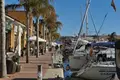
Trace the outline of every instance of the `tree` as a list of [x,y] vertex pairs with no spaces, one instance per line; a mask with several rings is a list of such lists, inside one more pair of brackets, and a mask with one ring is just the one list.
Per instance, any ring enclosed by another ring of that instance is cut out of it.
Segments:
[[[29,63],[29,55],[30,51],[29,42],[29,24],[30,20],[29,22],[30,18],[29,17],[32,12],[32,8],[38,4],[37,1],[39,0],[24,0],[23,2],[18,4],[14,4],[6,5],[6,9],[18,9],[16,8],[24,7],[26,11],[26,19],[27,17],[26,21],[27,33],[27,50],[26,59],[26,63]],[[19,1],[20,1],[21,0],[19,0]]]
[[60,21],[56,21],[55,23],[55,27],[51,29],[51,39],[54,40],[59,38],[60,37],[60,33],[57,32],[59,28],[61,30],[62,25],[63,26],[61,22]]
[[114,42],[117,40],[116,35],[117,37],[116,32],[112,32],[109,36],[108,34],[108,39],[109,41]]
[[52,40],[56,40],[60,38],[60,33],[55,32],[53,33],[52,34]]
[[49,45],[50,47],[51,37],[51,31],[53,27],[54,29],[56,19],[57,17],[54,9],[53,11],[46,16],[45,20],[47,29],[48,29],[48,34],[47,32],[49,41]]
[[[39,55],[39,41],[38,41],[38,38],[39,38],[39,24],[40,24],[40,22],[41,22],[42,25],[45,25],[43,24],[44,23],[44,16],[47,15],[47,13],[49,13],[50,10],[51,10],[51,7],[49,3],[49,0],[38,0],[38,2],[37,3],[40,3],[33,7],[33,15],[36,17],[36,24],[37,24],[37,39],[36,39],[36,42],[37,42],[37,53],[36,56],[38,58],[38,55]],[[43,19],[42,20],[40,20],[40,17],[42,17]],[[43,32],[44,32],[44,29]],[[39,22],[39,21],[41,21]],[[44,35],[43,36],[44,37]],[[44,27],[44,26],[43,26]],[[44,33],[43,34],[44,34]]]
[[1,74],[0,72],[0,77],[7,77],[6,63],[6,52],[5,48],[6,42],[5,44],[6,39],[5,28],[5,11],[4,4],[4,0],[0,0],[0,28],[1,26],[0,31],[0,70]]
[[59,21],[57,21],[57,14],[56,16],[55,12],[52,12],[48,18],[46,20],[46,25],[48,29],[49,33],[48,37],[49,35],[49,45],[52,40],[52,34],[57,32],[59,28],[61,30],[62,25],[63,26],[61,22]]

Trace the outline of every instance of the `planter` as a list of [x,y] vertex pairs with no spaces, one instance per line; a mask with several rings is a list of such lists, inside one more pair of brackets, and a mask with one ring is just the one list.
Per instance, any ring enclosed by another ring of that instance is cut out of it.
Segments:
[[11,60],[8,60],[6,61],[7,65],[7,74],[12,74],[16,72],[16,66],[15,62]]
[[18,63],[16,66],[16,72],[20,72],[21,68],[21,67]]

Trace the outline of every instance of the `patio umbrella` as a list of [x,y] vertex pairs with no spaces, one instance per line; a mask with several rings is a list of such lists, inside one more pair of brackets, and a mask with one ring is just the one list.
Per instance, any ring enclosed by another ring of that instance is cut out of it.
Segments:
[[[36,41],[36,36],[31,36],[29,39],[29,41]],[[39,42],[46,42],[46,40],[39,37],[39,39],[38,37]]]

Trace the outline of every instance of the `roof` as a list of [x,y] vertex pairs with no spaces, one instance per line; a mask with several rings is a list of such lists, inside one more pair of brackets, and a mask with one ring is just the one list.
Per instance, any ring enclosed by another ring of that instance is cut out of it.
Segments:
[[8,15],[5,16],[5,17],[11,20],[16,22],[21,25],[25,27],[26,26],[19,21],[15,19]]
[[7,14],[9,16],[17,21],[18,21],[23,24],[26,25],[26,12],[24,11],[8,11]]

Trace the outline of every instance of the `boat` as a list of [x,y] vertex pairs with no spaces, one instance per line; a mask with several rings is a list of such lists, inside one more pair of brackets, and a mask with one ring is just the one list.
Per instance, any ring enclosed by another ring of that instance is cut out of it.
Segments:
[[115,63],[107,62],[109,63],[93,63],[88,65],[83,69],[82,70],[84,71],[81,72],[80,70],[79,74],[76,75],[78,76],[85,79],[94,80],[110,80],[111,77],[112,79],[112,74],[113,76],[116,72],[115,65]]
[[93,43],[92,48],[93,46],[98,48],[93,49],[93,54],[89,62],[85,65],[77,72],[76,76],[79,77],[86,79],[95,80],[110,80],[111,77],[112,79],[112,77],[116,72],[115,56],[114,53],[115,55],[114,43],[110,42],[105,42],[99,43],[99,42],[97,43]]
[[[88,47],[87,51],[86,48],[86,44],[81,46],[78,51],[77,49],[76,51],[77,45],[79,42],[79,38],[80,38],[83,25],[84,22],[86,18],[89,6],[90,6],[90,1],[92,0],[88,0],[88,5],[87,3],[86,11],[83,18],[80,29],[74,50],[73,55],[69,57],[69,62],[70,66],[72,69],[76,69],[77,70],[73,70],[73,73],[75,77],[80,77],[85,79],[94,80],[110,80],[110,78],[114,75],[116,71],[115,58],[114,56],[115,52],[114,47],[114,43],[106,41],[102,41],[102,42],[97,41],[97,43],[91,43],[90,47]],[[104,21],[106,17],[105,15],[104,19]],[[97,34],[98,36],[98,32],[96,32]],[[96,48],[94,47],[97,46]],[[98,47],[99,45],[99,49]]]
[[[77,41],[75,42],[75,46],[73,51],[73,55],[69,56],[69,62],[71,69],[71,70],[76,72],[77,71],[83,66],[87,63],[87,58],[86,60],[87,55],[87,51],[88,52],[85,48],[89,41],[85,40],[86,39],[81,38],[81,34],[83,27],[83,25],[87,17],[88,12],[90,5],[91,0],[87,0],[86,10],[85,11],[81,24],[79,32],[77,38],[76,37]],[[80,47],[77,46],[80,44]]]
[[[74,54],[69,56],[69,64],[71,68],[72,71],[78,71],[81,67],[87,63],[87,59],[86,61],[87,56],[89,53],[88,52],[88,48],[85,47],[90,43],[90,42],[86,40],[80,39],[79,38],[78,44],[74,53]],[[77,66],[76,64],[77,62]]]

